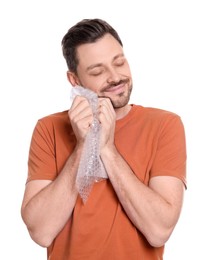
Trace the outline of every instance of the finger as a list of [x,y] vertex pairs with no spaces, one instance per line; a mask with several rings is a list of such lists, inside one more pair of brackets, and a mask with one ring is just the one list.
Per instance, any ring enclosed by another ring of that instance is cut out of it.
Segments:
[[100,121],[105,120],[108,122],[110,122],[114,120],[115,116],[115,112],[111,102],[110,99],[106,98],[102,98],[100,99],[99,100],[99,117]]
[[70,110],[69,111],[69,115],[71,120],[74,120],[75,118],[79,118],[79,119],[87,117],[92,115],[92,110],[87,99],[83,97],[77,95],[73,102]]
[[89,105],[89,104],[88,100],[84,97],[80,96],[76,96],[73,101],[71,107],[72,110],[76,109],[80,104],[81,107],[82,104],[87,105],[85,104]]

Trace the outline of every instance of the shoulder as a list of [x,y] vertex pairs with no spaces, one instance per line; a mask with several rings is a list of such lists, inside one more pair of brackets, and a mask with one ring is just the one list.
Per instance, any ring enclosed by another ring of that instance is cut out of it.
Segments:
[[155,129],[158,131],[163,131],[163,129],[172,129],[176,128],[176,130],[180,128],[180,129],[184,130],[184,126],[183,123],[181,119],[181,116],[174,112],[158,108],[152,107],[145,107],[138,105],[133,105],[134,113],[133,113],[135,118],[147,127],[151,129]]
[[152,107],[146,107],[139,105],[133,105],[134,115],[137,116],[150,120],[157,121],[169,120],[174,119],[178,119],[178,121],[181,117],[177,113],[163,109]]
[[65,123],[69,122],[68,115],[68,110],[65,110],[65,111],[54,113],[43,117],[38,119],[38,123],[44,124],[47,125],[55,125],[63,123]]
[[43,132],[48,132],[53,134],[56,131],[61,130],[70,129],[70,123],[68,115],[68,110],[66,110],[64,111],[55,113],[39,118],[37,121],[35,128],[38,132],[42,131]]

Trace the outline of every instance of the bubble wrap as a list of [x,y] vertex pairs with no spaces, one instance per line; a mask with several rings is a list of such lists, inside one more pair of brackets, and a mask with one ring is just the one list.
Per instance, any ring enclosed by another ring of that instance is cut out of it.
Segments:
[[76,181],[76,186],[84,204],[87,200],[90,192],[94,183],[102,180],[108,178],[106,171],[102,162],[99,155],[99,142],[101,127],[100,129],[100,124],[97,118],[97,114],[98,98],[97,94],[90,90],[79,86],[77,86],[72,88],[71,98],[74,99],[75,96],[78,95],[85,97],[89,102],[91,106],[94,118],[93,122],[89,131],[86,137],[85,143],[80,160]]

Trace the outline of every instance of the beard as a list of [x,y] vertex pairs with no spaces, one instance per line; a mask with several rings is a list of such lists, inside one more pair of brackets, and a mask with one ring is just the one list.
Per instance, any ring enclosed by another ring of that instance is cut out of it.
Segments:
[[[98,95],[99,98],[106,98],[110,99],[111,102],[114,109],[118,109],[123,107],[127,105],[130,99],[131,94],[133,87],[133,86],[132,82],[128,79],[123,79],[116,83],[111,84],[106,87],[102,90],[100,92]],[[105,92],[104,91],[111,87],[113,87],[120,84],[124,84],[123,83],[129,86],[128,87],[126,91],[122,93],[118,94],[114,97],[110,97],[103,94],[102,95],[100,94]],[[81,81],[80,84],[80,85],[85,88],[86,88],[82,83]]]
[[109,98],[111,102],[114,109],[122,108],[122,107],[126,106],[129,102],[133,86],[129,79],[124,79],[126,80],[120,80],[119,82],[112,84],[100,92],[104,92],[108,88],[113,87],[117,85],[125,83],[128,87],[126,91],[122,93],[118,94],[115,96],[111,97],[103,95],[99,95],[99,97],[104,98]]
[[126,93],[122,93],[118,94],[115,98],[107,97],[108,98],[109,98],[111,102],[114,109],[122,108],[122,107],[126,106],[129,102],[132,90],[132,84],[127,91]]

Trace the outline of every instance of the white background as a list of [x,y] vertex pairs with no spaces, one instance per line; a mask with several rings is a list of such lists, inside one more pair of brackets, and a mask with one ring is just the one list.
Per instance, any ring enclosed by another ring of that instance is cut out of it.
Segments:
[[166,247],[165,260],[200,260],[211,259],[211,237],[212,227],[211,223],[212,215],[211,207],[212,190],[211,185],[212,137],[211,96],[212,80],[212,12],[211,1],[190,1],[186,0],[170,1],[95,1],[39,0],[35,1],[19,0],[0,1],[0,117],[1,121],[0,134],[0,167],[1,171],[0,196],[1,222],[0,220],[1,246],[0,258],[6,260],[18,259],[29,260],[38,260],[46,259],[46,251],[31,240],[20,216],[20,209],[27,173],[27,164],[29,144],[34,126],[38,118],[48,114],[68,109],[70,103],[69,99],[71,87],[66,79],[66,64],[62,56],[60,43],[63,36],[72,25],[84,18],[102,18],[108,21],[119,33],[124,44],[125,52],[130,64],[134,79],[134,91],[130,102],[148,106],[159,107],[180,114],[184,123],[187,137],[188,167],[188,188],[186,192],[184,206],[180,220]]

